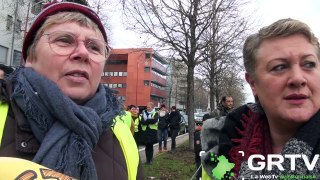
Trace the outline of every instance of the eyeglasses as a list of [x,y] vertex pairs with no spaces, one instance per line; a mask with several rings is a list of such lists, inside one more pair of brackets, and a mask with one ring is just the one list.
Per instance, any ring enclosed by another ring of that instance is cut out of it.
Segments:
[[[43,35],[47,36],[49,45],[52,51],[59,55],[70,55],[78,46],[79,42],[77,39],[76,35],[69,32],[60,31],[56,31],[56,32],[44,34]],[[106,61],[109,56],[111,52],[111,49],[106,42],[98,39],[87,39],[83,41],[83,42],[85,46],[89,53],[89,58],[93,61],[99,63]]]

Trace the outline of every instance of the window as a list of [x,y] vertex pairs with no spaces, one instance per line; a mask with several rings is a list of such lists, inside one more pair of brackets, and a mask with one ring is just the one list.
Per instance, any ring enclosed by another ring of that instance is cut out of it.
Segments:
[[104,75],[107,76],[127,76],[127,72],[105,72]]
[[145,67],[144,70],[144,72],[150,72],[150,67]]
[[4,65],[7,59],[8,49],[8,48],[0,45],[0,62],[4,63]]
[[107,63],[108,64],[118,65],[123,64],[127,64],[128,63],[127,60],[108,60]]
[[149,80],[144,80],[144,84],[145,86],[149,86]]
[[13,23],[13,17],[9,15],[7,15],[6,29],[7,30],[11,30]]
[[19,66],[20,64],[21,56],[21,52],[20,52],[16,50],[14,50],[13,59],[13,66]]
[[151,57],[151,53],[149,52],[148,51],[145,55],[146,59],[150,59]]
[[16,21],[15,32],[20,33],[21,29],[21,22],[22,24],[21,20],[18,20]]
[[114,88],[112,89],[117,88],[126,88],[126,84],[124,83],[112,83],[114,84],[110,83],[112,84],[104,84],[110,88]]

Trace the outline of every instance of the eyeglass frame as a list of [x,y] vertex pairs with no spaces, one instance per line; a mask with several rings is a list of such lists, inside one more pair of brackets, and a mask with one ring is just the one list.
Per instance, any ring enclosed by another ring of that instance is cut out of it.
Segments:
[[[44,33],[40,36],[39,40],[42,36],[46,36],[48,41],[49,46],[52,51],[57,54],[63,56],[71,55],[79,45],[79,41],[76,37],[78,36],[70,32],[64,31],[53,31],[55,32],[48,33]],[[75,45],[73,50],[68,54],[60,54],[55,51],[54,48],[51,47],[52,42],[49,37],[51,35],[55,33],[65,33],[73,37],[75,41]],[[107,60],[111,54],[111,51],[112,49],[107,42],[103,41],[104,40],[94,39],[96,40],[104,43],[105,51],[105,57],[103,61],[98,61],[91,58],[89,54],[89,59],[94,62],[99,63],[101,63],[107,61]],[[87,47],[86,45],[91,42],[93,42],[92,39],[87,39],[85,40],[79,40],[81,41],[83,42],[85,46],[88,51],[89,52],[90,52]],[[86,42],[87,41],[89,42]]]

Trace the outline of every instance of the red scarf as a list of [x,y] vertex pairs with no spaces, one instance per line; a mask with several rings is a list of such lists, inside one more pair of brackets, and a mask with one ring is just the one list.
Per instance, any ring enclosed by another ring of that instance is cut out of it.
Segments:
[[[237,144],[231,148],[229,152],[232,161],[235,163],[234,172],[237,178],[240,169],[241,163],[248,160],[249,156],[253,154],[261,154],[265,156],[268,154],[272,153],[272,147],[270,134],[269,130],[269,126],[267,120],[265,116],[259,113],[252,112],[250,108],[248,115],[242,114],[241,122],[244,130],[239,130],[241,129],[237,128],[238,133],[243,137],[239,139],[232,139],[232,141]],[[243,151],[244,153],[244,157],[238,152]]]

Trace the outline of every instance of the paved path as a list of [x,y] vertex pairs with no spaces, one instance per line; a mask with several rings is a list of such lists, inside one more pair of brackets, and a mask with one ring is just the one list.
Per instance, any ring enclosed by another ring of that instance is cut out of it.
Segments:
[[[188,133],[181,135],[177,137],[176,138],[176,145],[178,146],[182,143],[188,140],[189,138],[189,133]],[[140,146],[142,147],[139,147],[139,152],[140,158],[142,163],[146,162],[145,150],[144,146]],[[154,153],[153,157],[157,156],[158,152],[158,143],[156,143],[156,145],[155,143],[153,147],[154,149]],[[167,148],[169,152],[171,149],[171,138],[168,138],[167,143]]]

